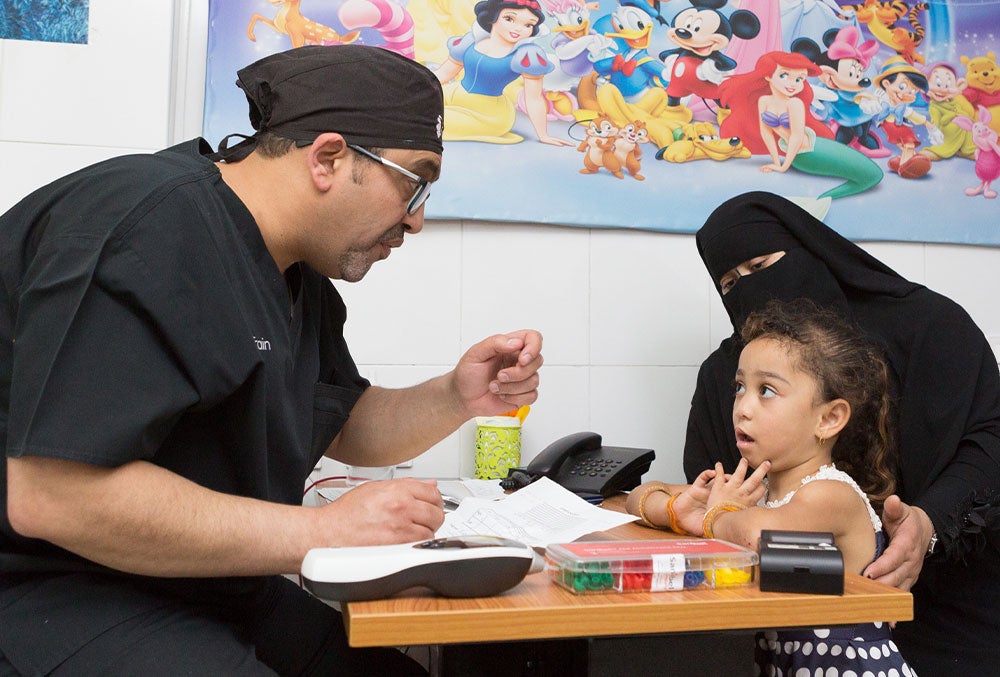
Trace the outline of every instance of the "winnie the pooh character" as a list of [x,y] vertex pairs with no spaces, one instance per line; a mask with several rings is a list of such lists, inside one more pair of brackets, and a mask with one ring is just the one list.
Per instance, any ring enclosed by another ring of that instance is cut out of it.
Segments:
[[971,57],[961,56],[959,61],[966,66],[967,71],[965,77],[967,86],[963,93],[965,97],[974,108],[982,105],[990,111],[992,117],[991,128],[1000,132],[1000,70],[994,53],[990,51],[984,56]]

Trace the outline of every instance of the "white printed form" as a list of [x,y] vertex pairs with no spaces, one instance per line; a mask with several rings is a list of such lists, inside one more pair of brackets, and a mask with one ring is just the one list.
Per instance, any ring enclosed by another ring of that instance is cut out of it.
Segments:
[[513,539],[531,546],[543,547],[552,543],[570,542],[588,533],[606,530],[636,520],[635,516],[603,509],[589,503],[547,478],[544,477],[496,502],[473,497],[465,498],[457,509],[447,514],[444,523],[435,535],[439,538],[475,534],[493,535]]

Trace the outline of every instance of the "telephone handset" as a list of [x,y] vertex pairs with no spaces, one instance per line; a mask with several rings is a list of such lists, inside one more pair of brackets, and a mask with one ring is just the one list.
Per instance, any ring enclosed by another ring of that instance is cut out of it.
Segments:
[[[526,468],[513,470],[501,484],[505,489],[518,488],[544,475],[571,491],[586,497],[598,496],[607,497],[624,490],[630,490],[640,483],[642,474],[647,471],[655,457],[654,450],[603,446],[601,436],[593,432],[578,432],[560,438],[541,451]],[[517,472],[528,476],[517,483]]]

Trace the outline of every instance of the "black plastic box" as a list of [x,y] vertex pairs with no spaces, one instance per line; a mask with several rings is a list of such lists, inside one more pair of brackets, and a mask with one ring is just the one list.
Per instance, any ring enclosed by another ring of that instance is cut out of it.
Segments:
[[844,590],[844,572],[843,555],[836,546],[832,533],[767,530],[762,530],[759,545],[759,588],[763,591],[799,592],[804,593],[842,595]]

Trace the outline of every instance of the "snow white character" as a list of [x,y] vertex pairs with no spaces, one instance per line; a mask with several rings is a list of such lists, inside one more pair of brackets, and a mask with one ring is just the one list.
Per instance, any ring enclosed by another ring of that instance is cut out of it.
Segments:
[[538,32],[545,17],[537,0],[483,0],[475,5],[476,21],[467,35],[451,38],[448,42],[449,59],[434,71],[442,84],[451,83],[464,68],[463,78],[445,89],[445,117],[443,138],[447,141],[476,141],[500,144],[515,144],[524,138],[512,132],[516,114],[516,91],[505,94],[504,89],[519,77],[523,80],[524,96],[529,119],[540,141],[552,145],[573,145],[568,141],[549,135],[546,121],[547,107],[543,94],[543,75],[554,71],[554,65],[540,46],[530,41]]
[[776,51],[761,55],[753,71],[729,77],[720,87],[721,102],[731,108],[731,114],[722,122],[720,136],[738,136],[753,154],[770,154],[771,162],[760,168],[764,172],[786,172],[789,167],[810,174],[843,178],[845,182],[819,195],[819,199],[844,197],[865,191],[875,186],[884,177],[881,168],[866,156],[854,149],[834,141],[832,131],[810,113],[813,92],[806,78],[819,76],[820,68],[802,54]]

